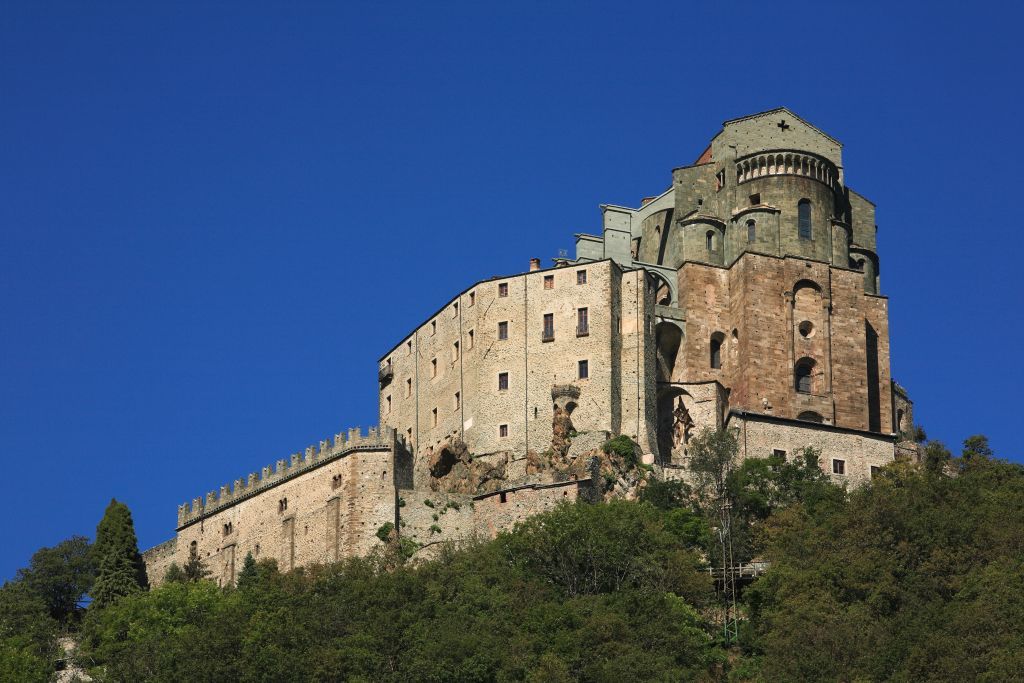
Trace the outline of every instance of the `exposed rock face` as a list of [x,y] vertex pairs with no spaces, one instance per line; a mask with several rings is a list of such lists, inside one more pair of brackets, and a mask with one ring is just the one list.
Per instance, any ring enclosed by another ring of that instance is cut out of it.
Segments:
[[500,454],[478,457],[473,457],[462,440],[453,439],[441,444],[430,459],[428,466],[430,477],[430,487],[431,491],[471,494],[484,493],[498,490],[504,485],[508,460],[507,454]]

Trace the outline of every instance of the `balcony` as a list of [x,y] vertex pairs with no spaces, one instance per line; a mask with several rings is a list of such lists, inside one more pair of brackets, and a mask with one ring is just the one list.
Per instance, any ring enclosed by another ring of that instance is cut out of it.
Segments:
[[392,364],[388,363],[380,368],[378,373],[378,377],[381,388],[385,387],[392,381],[394,373]]

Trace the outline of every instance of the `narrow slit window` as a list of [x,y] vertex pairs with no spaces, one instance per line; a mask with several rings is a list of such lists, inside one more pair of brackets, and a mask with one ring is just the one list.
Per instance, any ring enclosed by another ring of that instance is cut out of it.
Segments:
[[801,199],[798,204],[798,231],[800,239],[811,240],[812,236],[811,203],[808,199]]
[[746,224],[747,230],[747,242],[751,243],[755,242],[756,238],[756,224],[754,220],[748,220]]
[[588,360],[578,360],[578,378],[582,380],[583,379],[589,379],[589,364]]
[[508,372],[503,372],[498,374],[498,391],[504,391],[508,389]]

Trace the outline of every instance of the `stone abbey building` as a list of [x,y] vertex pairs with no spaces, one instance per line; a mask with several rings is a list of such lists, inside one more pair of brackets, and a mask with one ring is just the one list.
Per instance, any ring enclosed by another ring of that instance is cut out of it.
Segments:
[[822,451],[821,465],[836,479],[856,484],[911,446],[899,436],[912,424],[912,404],[890,376],[887,298],[880,293],[874,204],[846,185],[841,143],[782,108],[728,121],[693,164],[673,169],[670,187],[630,208],[603,204],[600,234],[577,234],[575,259],[558,258],[545,270],[535,258],[526,272],[474,283],[448,301],[382,356],[379,367],[380,425],[365,434],[353,429],[179,507],[176,538],[144,553],[151,579],[159,581],[169,565],[197,553],[223,584],[233,581],[246,554],[275,558],[283,569],[371,552],[388,529],[425,547],[473,535],[489,536],[562,501],[600,496],[601,482],[591,454],[611,435],[631,436],[660,477],[685,477],[688,442],[705,427],[735,429],[742,457],[761,457],[814,446]]

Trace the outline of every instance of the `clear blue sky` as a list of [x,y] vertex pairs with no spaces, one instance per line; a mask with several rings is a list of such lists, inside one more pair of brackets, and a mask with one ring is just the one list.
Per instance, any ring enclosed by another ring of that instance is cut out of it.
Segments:
[[0,579],[25,563],[33,550],[76,533],[90,535],[112,495],[130,505],[143,548],[172,537],[177,505],[350,426],[376,422],[376,359],[451,295],[476,279],[526,269],[530,256],[548,258],[573,247],[573,232],[598,230],[600,202],[634,205],[669,185],[671,167],[692,163],[724,120],[784,104],[845,143],[846,181],[877,204],[882,291],[891,297],[892,370],[914,397],[919,423],[956,450],[965,436],[984,432],[1002,457],[1021,460],[1024,450],[1019,421],[1022,279],[1019,268],[1021,164],[1019,5],[978,3],[512,3],[49,3],[23,1],[0,8],[0,501]]

